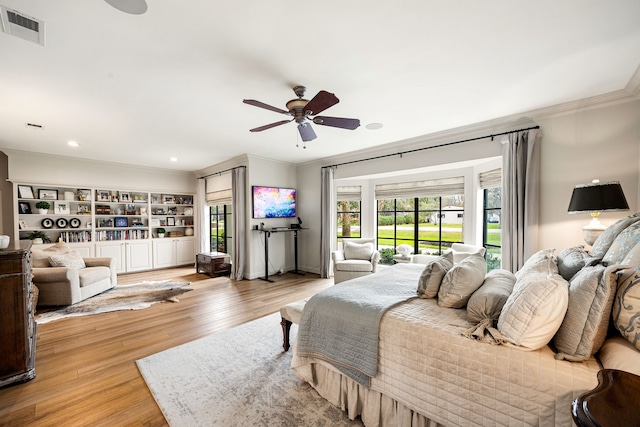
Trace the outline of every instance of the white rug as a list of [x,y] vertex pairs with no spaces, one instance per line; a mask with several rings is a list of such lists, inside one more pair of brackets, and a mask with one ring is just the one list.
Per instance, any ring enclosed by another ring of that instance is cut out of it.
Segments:
[[[174,427],[195,426],[362,426],[361,420],[352,421],[339,409],[320,397],[309,385],[298,378],[290,367],[291,351],[285,353],[282,349],[282,332],[279,313],[275,313],[257,320],[153,355],[137,361],[138,367],[169,424]],[[292,325],[292,343],[298,326]]]
[[129,285],[118,285],[110,290],[72,305],[48,311],[38,312],[35,319],[38,324],[42,324],[68,317],[83,316],[122,310],[136,310],[148,308],[153,304],[167,301],[178,302],[178,297],[184,293],[193,290],[185,288],[190,282],[173,282],[168,281],[150,281]]

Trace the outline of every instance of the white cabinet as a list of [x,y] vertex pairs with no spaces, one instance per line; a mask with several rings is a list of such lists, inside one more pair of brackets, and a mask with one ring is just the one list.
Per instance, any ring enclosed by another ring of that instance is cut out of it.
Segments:
[[96,253],[98,257],[111,257],[116,259],[116,269],[118,273],[125,273],[148,270],[152,269],[152,261],[151,242],[148,240],[131,240],[129,241],[116,241],[100,242],[96,244]]
[[163,268],[176,266],[180,265],[195,264],[195,239],[191,237],[183,237],[179,238],[166,238],[153,240],[153,268]]

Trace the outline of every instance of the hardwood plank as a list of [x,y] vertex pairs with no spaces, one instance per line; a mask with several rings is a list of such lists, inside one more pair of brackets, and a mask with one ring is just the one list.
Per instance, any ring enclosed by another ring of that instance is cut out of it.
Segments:
[[[310,296],[332,285],[334,280],[320,278],[315,274],[274,276],[274,283],[257,280],[234,281],[226,277],[211,278],[205,275],[196,273],[193,266],[122,275],[118,277],[119,284],[132,284],[147,280],[189,281],[193,290],[182,295],[179,302],[158,304],[144,310],[114,312],[91,316],[64,319],[38,326],[36,350],[36,378],[29,382],[0,389],[0,426],[103,426],[166,426],[166,422],[135,365],[135,360],[241,324],[278,311],[281,306]],[[275,323],[273,334],[281,334],[280,324]]]

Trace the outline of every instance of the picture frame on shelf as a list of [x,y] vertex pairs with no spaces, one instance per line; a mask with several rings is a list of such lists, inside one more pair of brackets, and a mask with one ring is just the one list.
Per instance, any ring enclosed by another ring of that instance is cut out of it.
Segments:
[[131,197],[129,192],[120,192],[119,194],[120,202],[127,203],[131,201]]
[[152,204],[156,204],[160,203],[160,197],[157,195],[151,195],[151,202]]
[[98,221],[98,226],[101,228],[106,228],[113,227],[113,220],[110,218],[100,218]]
[[150,218],[150,226],[153,227],[159,227],[161,225],[161,221],[160,220],[156,218],[152,218],[151,220]]
[[38,197],[39,199],[50,200],[57,200],[58,198],[58,190],[52,189],[39,189],[38,192]]
[[70,207],[68,202],[64,201],[56,201],[54,204],[54,213],[57,214],[70,214]]
[[30,214],[32,213],[30,204],[27,202],[19,202],[19,213],[22,214]]
[[103,190],[97,190],[96,193],[96,199],[99,201],[103,201],[107,202],[111,201],[111,194],[109,191]]
[[175,204],[175,196],[171,195],[164,195],[163,194],[162,199],[163,204]]
[[167,217],[167,226],[174,226],[176,225],[175,221],[175,217]]
[[80,201],[91,201],[91,193],[92,193],[90,189],[78,189],[76,193],[77,199]]
[[168,226],[167,225],[166,220],[164,219],[160,219],[159,223],[161,224],[158,224],[162,227]]
[[18,185],[18,188],[19,198],[30,199],[34,199],[34,195],[32,186],[26,185]]
[[128,227],[128,221],[126,217],[116,217],[115,220],[115,227]]
[[85,215],[90,215],[91,213],[91,205],[89,204],[78,204],[77,211],[78,214]]
[[26,221],[24,220],[20,220],[18,221],[19,229],[24,230],[28,229],[29,228]]

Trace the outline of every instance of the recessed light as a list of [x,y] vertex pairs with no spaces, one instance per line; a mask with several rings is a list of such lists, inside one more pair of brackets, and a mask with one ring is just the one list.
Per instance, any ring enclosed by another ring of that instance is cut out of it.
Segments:
[[67,145],[73,147],[78,147],[80,144],[77,142],[72,140],[67,142]]
[[172,162],[176,162],[179,160],[175,157],[170,157],[169,161],[170,160]]
[[377,130],[382,128],[383,126],[383,124],[381,123],[370,123],[365,126],[365,128],[371,130]]

